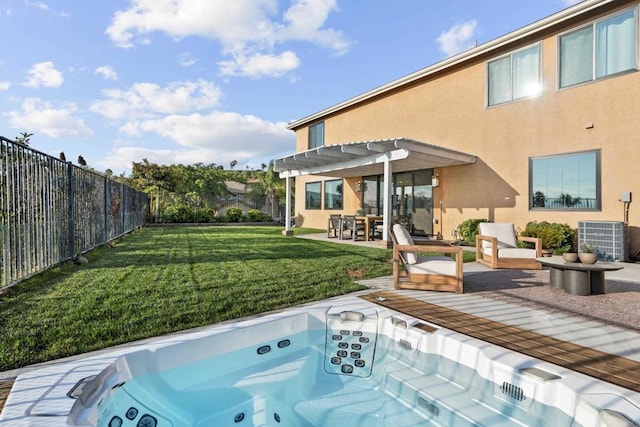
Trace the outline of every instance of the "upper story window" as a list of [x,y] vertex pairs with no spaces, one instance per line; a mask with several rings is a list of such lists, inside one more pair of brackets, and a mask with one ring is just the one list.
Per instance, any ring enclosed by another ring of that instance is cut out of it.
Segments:
[[310,149],[322,146],[324,145],[324,121],[316,124],[309,126],[308,144],[308,148]]
[[324,197],[325,209],[342,209],[343,205],[343,182],[342,178],[337,180],[329,180],[324,182],[325,188]]
[[537,95],[542,91],[541,74],[541,52],[540,45],[538,44],[489,62],[488,61],[487,70],[488,105],[490,106]]
[[530,209],[599,210],[601,205],[599,180],[600,172],[600,151],[589,151],[560,155],[534,158],[530,158],[530,196],[529,201]]
[[559,87],[562,88],[590,81],[636,68],[636,27],[635,8],[559,36]]

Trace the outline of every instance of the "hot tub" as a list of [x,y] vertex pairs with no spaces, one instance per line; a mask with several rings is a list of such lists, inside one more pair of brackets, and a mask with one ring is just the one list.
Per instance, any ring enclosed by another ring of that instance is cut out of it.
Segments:
[[506,426],[603,427],[634,426],[640,424],[640,397],[638,393],[465,336],[353,297],[344,297],[245,321],[222,324],[199,331],[166,337],[131,348],[117,349],[88,358],[56,364],[19,376],[0,419],[0,426],[98,426],[102,427],[265,426]]

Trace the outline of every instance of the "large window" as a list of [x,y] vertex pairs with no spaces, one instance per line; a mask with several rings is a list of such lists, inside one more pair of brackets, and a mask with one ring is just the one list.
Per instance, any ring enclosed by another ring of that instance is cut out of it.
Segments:
[[542,86],[541,82],[540,45],[537,45],[515,52],[507,56],[488,62],[487,69],[488,80],[487,84],[488,90],[488,105],[490,106],[537,95],[541,92]]
[[342,209],[343,205],[343,182],[342,178],[337,180],[333,180],[325,181],[325,189],[324,193],[325,199],[325,209]]
[[308,144],[308,148],[310,149],[322,146],[324,145],[324,121],[316,124],[309,126]]
[[599,210],[601,205],[600,196],[600,167],[599,150],[561,155],[535,158],[530,158],[530,209],[554,209]]
[[311,183],[307,183],[305,189],[305,209],[321,209],[321,182],[313,182]]
[[635,8],[563,35],[559,37],[559,86],[562,88],[586,82],[636,68],[636,27]]

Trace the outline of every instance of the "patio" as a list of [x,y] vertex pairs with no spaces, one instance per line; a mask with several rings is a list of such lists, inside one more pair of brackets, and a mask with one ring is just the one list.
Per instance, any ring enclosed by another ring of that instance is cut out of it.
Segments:
[[[510,325],[612,354],[640,361],[640,289],[640,263],[622,263],[624,269],[606,273],[607,294],[584,296],[570,295],[559,289],[553,289],[548,286],[549,270],[525,270],[509,269],[493,270],[486,266],[475,262],[468,262],[463,264],[464,276],[464,293],[460,295],[438,292],[399,290],[392,289],[392,275],[358,282],[374,291],[388,291],[400,296],[407,297]],[[327,239],[326,234],[311,234],[298,237],[309,239],[378,247],[378,242]],[[476,250],[470,247],[465,249],[471,251]]]

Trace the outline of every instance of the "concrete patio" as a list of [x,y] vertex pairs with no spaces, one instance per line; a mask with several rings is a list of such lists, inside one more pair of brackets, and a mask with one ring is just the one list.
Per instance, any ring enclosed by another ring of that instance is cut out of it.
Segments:
[[[634,360],[640,361],[640,263],[620,263],[624,269],[606,273],[607,291],[606,295],[574,296],[548,287],[549,270],[493,270],[486,266],[475,262],[468,262],[463,265],[465,288],[465,294],[456,294],[426,291],[393,290],[391,275],[358,282],[374,291],[391,291],[397,294],[482,317]],[[345,244],[380,248],[379,241],[358,241],[327,238],[326,233],[298,236],[302,238]],[[475,251],[475,247],[463,247],[469,251]]]

